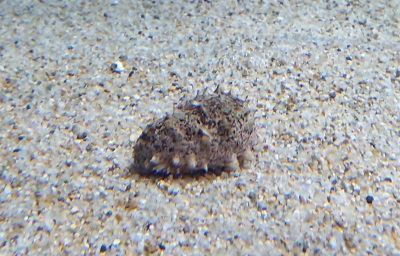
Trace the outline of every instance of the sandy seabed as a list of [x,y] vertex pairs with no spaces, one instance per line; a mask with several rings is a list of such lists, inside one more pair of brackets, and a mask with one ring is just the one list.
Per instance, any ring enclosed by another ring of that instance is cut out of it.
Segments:
[[[213,1],[12,1],[0,0],[0,255],[91,255],[95,254],[118,255],[156,254],[175,255],[367,255],[400,255],[400,12],[398,1]],[[184,97],[188,99],[204,88],[214,89],[218,85],[241,98],[248,98],[256,112],[259,141],[251,167],[238,172],[176,178],[146,177],[130,172],[133,146],[146,124],[172,110]],[[123,70],[110,71],[110,66],[117,61]]]

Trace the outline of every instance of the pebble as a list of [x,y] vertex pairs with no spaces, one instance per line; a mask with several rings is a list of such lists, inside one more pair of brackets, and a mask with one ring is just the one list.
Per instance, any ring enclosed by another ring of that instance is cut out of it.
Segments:
[[168,188],[168,194],[171,195],[176,195],[178,194],[180,190],[179,187],[176,187],[172,186]]
[[77,125],[73,125],[71,129],[72,132],[74,133],[78,133],[79,131],[79,127]]
[[159,247],[161,250],[165,250],[166,248],[166,246],[161,242],[159,243]]
[[12,189],[10,185],[8,183],[7,187],[6,185],[3,192],[3,196],[6,197],[11,193]]
[[329,97],[333,99],[336,97],[336,93],[337,92],[333,91],[329,93]]
[[253,200],[257,197],[256,196],[255,192],[252,191],[248,193],[248,198],[249,198]]
[[258,201],[257,204],[257,209],[260,210],[267,210],[267,204],[263,201]]
[[374,197],[370,195],[369,194],[366,198],[367,203],[372,204],[372,203],[374,199]]
[[73,206],[71,210],[71,214],[76,214],[79,210],[79,208],[75,206]]
[[107,246],[104,244],[102,244],[100,248],[100,253],[102,253],[106,251],[107,251]]
[[115,239],[113,242],[114,247],[115,246],[118,246],[120,243],[121,242],[120,239]]
[[91,151],[93,148],[93,146],[90,142],[86,147],[86,151]]
[[81,132],[83,133],[80,133],[76,136],[78,137],[76,138],[81,140],[86,138],[88,134],[87,132]]
[[117,73],[121,73],[125,70],[123,65],[122,62],[118,61],[117,61],[113,63],[112,63],[110,67],[111,71]]

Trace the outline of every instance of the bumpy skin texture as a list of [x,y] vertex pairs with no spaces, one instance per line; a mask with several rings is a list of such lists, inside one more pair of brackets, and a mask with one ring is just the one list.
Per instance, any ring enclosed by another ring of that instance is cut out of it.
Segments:
[[237,170],[246,165],[252,158],[251,150],[255,143],[254,111],[248,109],[247,102],[221,92],[217,88],[213,94],[203,93],[198,93],[195,98],[184,102],[177,107],[172,115],[168,115],[147,126],[138,139],[134,148],[134,169],[143,174],[157,173],[162,174],[172,174],[176,176],[180,174],[189,174],[201,171],[232,171]]

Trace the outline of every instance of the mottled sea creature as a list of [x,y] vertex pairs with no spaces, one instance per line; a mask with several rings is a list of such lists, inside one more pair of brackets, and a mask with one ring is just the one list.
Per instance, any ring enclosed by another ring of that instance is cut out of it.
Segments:
[[234,97],[229,93],[223,93],[218,88],[211,94],[206,92],[198,93],[194,99],[185,101],[176,107],[172,115],[168,115],[147,126],[138,139],[134,148],[134,167],[139,173],[146,174],[156,173],[169,175],[190,174],[198,172],[217,171],[234,171],[246,166],[253,157],[252,149],[256,141],[254,121],[254,110],[248,109],[248,102]]

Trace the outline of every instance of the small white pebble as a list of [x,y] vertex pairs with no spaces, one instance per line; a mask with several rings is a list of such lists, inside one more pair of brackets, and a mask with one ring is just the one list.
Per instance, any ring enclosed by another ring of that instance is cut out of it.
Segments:
[[179,187],[169,187],[168,190],[168,194],[171,195],[176,195],[178,194],[180,190]]
[[76,213],[79,211],[78,207],[74,206],[71,210],[71,214],[75,214]]
[[114,247],[115,246],[118,246],[120,244],[120,240],[119,239],[115,239],[113,242]]
[[356,194],[359,194],[361,191],[361,189],[359,185],[357,184],[353,184],[353,189]]
[[6,197],[11,193],[12,189],[10,185],[6,185],[8,186],[5,186],[3,193],[4,196]]
[[110,70],[116,73],[120,73],[124,71],[124,69],[123,64],[119,61],[117,61],[113,63],[110,68],[112,69]]
[[83,212],[79,212],[75,215],[80,219],[82,219],[84,215]]
[[160,189],[165,190],[163,189],[168,189],[169,185],[169,184],[163,181],[159,181],[158,183],[157,181],[157,185]]
[[335,237],[333,236],[332,236],[329,241],[329,244],[332,249],[336,250],[337,248],[337,242]]

